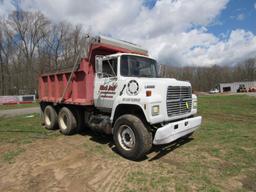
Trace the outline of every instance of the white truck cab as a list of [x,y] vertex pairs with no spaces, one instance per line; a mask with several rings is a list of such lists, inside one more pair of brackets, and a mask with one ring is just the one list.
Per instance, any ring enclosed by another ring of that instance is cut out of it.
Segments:
[[[191,84],[185,81],[181,81],[171,78],[159,78],[157,70],[157,62],[153,59],[149,57],[135,54],[119,53],[111,55],[96,57],[96,72],[94,84],[94,103],[96,108],[103,112],[110,113],[110,122],[116,122],[115,118],[126,114],[130,112],[134,115],[138,116],[143,119],[143,123],[152,133],[153,144],[157,145],[169,143],[181,137],[187,136],[193,133],[200,125],[202,119],[200,115],[196,117],[197,109],[197,97],[192,92]],[[136,141],[136,135],[131,127],[125,125],[116,138],[122,148],[129,151]]]

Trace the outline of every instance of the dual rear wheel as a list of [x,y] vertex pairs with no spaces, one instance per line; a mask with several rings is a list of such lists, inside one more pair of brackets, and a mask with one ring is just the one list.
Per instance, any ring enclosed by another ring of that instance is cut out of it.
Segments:
[[57,113],[55,109],[50,105],[49,105],[45,107],[43,114],[44,124],[46,129],[52,130],[56,129],[58,125],[57,118]]
[[63,133],[65,135],[72,135],[75,131],[76,133],[77,127],[77,120],[74,115],[72,111],[68,108],[66,107],[62,107],[58,114],[58,123],[61,133]]
[[81,129],[82,119],[82,118],[78,111],[74,111],[66,107],[62,107],[57,114],[57,111],[53,106],[49,105],[47,105],[44,110],[43,116],[45,128],[51,130],[57,129],[59,126],[60,131],[65,135],[70,135],[74,133],[79,130],[80,127]]

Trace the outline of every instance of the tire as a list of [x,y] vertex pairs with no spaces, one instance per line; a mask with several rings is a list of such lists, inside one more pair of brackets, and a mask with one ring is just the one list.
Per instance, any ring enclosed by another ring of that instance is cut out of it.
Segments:
[[128,159],[134,160],[138,160],[140,159],[151,149],[152,145],[152,135],[145,126],[143,122],[137,117],[133,115],[127,114],[128,115],[123,115],[117,119],[114,125],[113,135],[116,147],[119,153],[123,156]]
[[77,109],[73,109],[75,110],[72,110],[77,122],[77,126],[76,131],[77,132],[79,133],[83,131],[85,127],[84,113],[83,110]]
[[65,135],[71,135],[75,133],[77,128],[77,121],[74,115],[71,110],[66,107],[64,107],[59,111],[58,118],[58,122],[60,130],[61,133]]
[[42,116],[42,117],[44,120],[44,125],[46,129],[51,130],[57,129],[58,125],[57,120],[57,113],[55,109],[50,105],[47,105],[44,110],[44,112]]

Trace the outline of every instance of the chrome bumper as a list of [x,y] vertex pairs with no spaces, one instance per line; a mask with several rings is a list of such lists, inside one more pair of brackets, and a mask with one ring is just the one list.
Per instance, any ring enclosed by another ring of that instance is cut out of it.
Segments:
[[200,126],[202,121],[202,117],[201,116],[197,116],[197,117],[190,118],[174,122],[168,124],[162,127],[157,129],[153,142],[153,144],[158,145],[162,144],[166,144],[176,140],[179,138],[184,136],[195,131]]

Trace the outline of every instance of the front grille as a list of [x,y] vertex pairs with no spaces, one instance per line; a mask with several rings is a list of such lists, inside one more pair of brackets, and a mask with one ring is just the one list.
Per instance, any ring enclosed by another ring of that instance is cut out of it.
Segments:
[[191,111],[192,99],[192,92],[191,87],[177,86],[169,86],[167,92],[167,113],[169,117],[173,116],[182,115],[190,112]]

